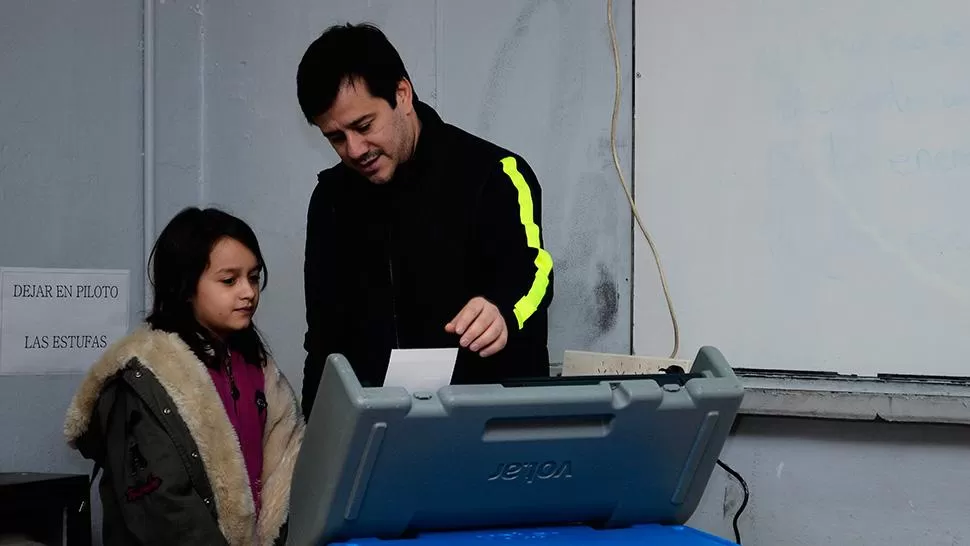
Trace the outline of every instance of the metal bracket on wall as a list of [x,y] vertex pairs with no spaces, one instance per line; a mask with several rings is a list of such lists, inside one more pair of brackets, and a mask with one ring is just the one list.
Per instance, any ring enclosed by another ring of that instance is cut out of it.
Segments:
[[919,423],[970,424],[970,379],[960,378],[905,376],[860,377],[820,373],[736,369],[745,387],[745,394],[740,413],[748,415],[780,416],[825,419],[860,420]]
[[[735,369],[745,388],[745,394],[739,414],[798,418],[970,425],[970,378],[960,378],[885,375],[874,377],[860,377],[826,373]],[[550,366],[551,376],[574,375],[581,373],[655,373],[648,366],[664,359],[644,359],[627,355],[596,355],[599,359],[592,359],[588,353],[574,352],[566,356],[566,365],[555,363]],[[685,361],[685,369],[689,369],[689,361]]]

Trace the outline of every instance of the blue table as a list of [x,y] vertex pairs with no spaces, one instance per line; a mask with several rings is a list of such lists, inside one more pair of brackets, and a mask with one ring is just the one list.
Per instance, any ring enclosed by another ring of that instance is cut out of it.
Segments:
[[735,543],[683,526],[640,525],[621,529],[599,530],[581,526],[499,530],[444,532],[420,534],[416,538],[395,540],[369,539],[357,539],[346,542],[333,543],[329,546],[473,546],[497,543],[520,543],[540,546],[583,546],[587,545],[634,546],[717,546],[734,545]]

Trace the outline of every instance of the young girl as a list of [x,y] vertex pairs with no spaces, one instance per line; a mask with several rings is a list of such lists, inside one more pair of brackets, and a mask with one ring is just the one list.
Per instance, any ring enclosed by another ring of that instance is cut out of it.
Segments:
[[104,470],[99,488],[104,512],[103,544],[268,545],[284,543],[292,473],[305,428],[294,392],[266,351],[252,321],[265,280],[266,269],[255,234],[245,222],[219,210],[190,208],[179,213],[160,234],[152,253],[153,308],[143,327],[114,344],[88,372],[68,409],[64,430],[69,444]]

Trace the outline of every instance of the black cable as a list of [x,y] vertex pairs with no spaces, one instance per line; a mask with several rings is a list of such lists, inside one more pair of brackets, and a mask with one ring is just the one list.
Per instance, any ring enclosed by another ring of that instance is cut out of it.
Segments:
[[738,481],[743,490],[743,500],[733,519],[733,529],[736,541],[740,546],[741,542],[741,539],[739,527],[739,520],[742,513],[745,509],[749,500],[749,490],[747,484],[741,475],[718,458],[717,464]]

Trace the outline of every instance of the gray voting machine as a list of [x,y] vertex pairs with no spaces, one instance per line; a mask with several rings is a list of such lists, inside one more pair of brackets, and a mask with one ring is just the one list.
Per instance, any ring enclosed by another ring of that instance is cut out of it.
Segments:
[[684,524],[697,507],[743,398],[743,387],[718,349],[704,346],[687,372],[640,376],[545,378],[499,384],[446,386],[435,392],[409,392],[402,387],[362,388],[346,358],[336,354],[328,358],[293,479],[288,545],[314,545],[356,538],[403,538],[417,532],[579,523],[606,528],[648,523]]

